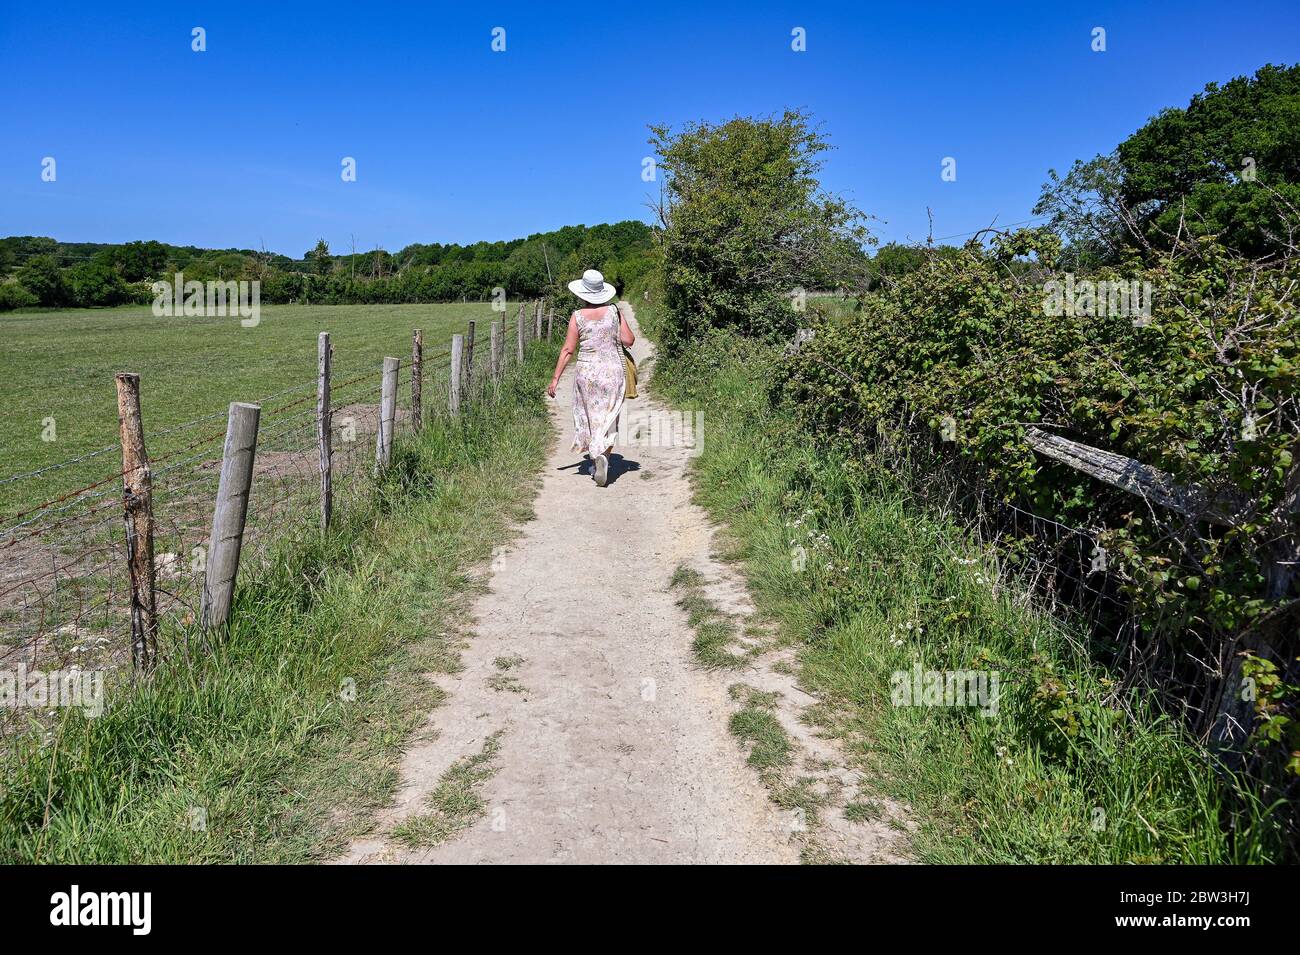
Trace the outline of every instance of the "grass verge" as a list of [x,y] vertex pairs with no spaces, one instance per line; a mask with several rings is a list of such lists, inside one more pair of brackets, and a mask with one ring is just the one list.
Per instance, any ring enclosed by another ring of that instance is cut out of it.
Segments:
[[537,347],[503,384],[500,400],[489,407],[473,406],[456,423],[434,419],[419,436],[395,447],[393,466],[371,496],[343,513],[328,539],[286,552],[260,577],[240,582],[231,630],[211,653],[166,663],[150,678],[113,695],[98,719],[67,710],[51,734],[27,740],[0,762],[0,858],[7,862],[120,863],[306,862],[328,858],[373,825],[374,813],[392,798],[404,741],[441,699],[427,672],[456,670],[458,663],[457,611],[478,588],[466,569],[487,558],[514,522],[530,515],[522,496],[543,461],[551,432],[539,385],[555,353]]
[[[999,577],[998,562],[950,520],[911,499],[905,479],[867,461],[840,460],[810,440],[756,385],[772,355],[760,346],[719,337],[675,359],[661,359],[653,382],[657,393],[682,409],[704,408],[709,435],[693,472],[697,500],[727,528],[724,559],[740,562],[760,613],[798,646],[801,682],[825,700],[823,729],[843,740],[875,792],[907,803],[918,824],[910,851],[919,861],[1009,863],[1236,863],[1278,861],[1276,814],[1289,808],[1228,799],[1205,754],[1175,723],[1157,714],[1140,693],[1120,694],[1085,654],[1085,634],[1030,602],[1016,580]],[[993,709],[894,704],[896,677],[918,666],[926,672],[997,671],[1001,687]],[[737,712],[732,728],[765,763],[779,759],[779,746],[759,706]],[[858,819],[876,814],[868,791],[854,803]]]

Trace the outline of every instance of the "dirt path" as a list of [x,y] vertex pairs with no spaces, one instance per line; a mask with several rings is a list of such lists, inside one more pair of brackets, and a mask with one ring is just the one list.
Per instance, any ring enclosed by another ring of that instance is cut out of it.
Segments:
[[[449,695],[404,760],[402,789],[373,836],[355,842],[341,861],[439,863],[794,863],[806,847],[800,817],[773,802],[741,745],[728,733],[728,720],[739,707],[727,689],[740,679],[766,688],[784,679],[791,704],[808,704],[789,679],[768,673],[706,670],[694,659],[691,631],[670,580],[678,566],[690,566],[708,580],[712,597],[733,612],[747,612],[744,588],[710,557],[711,528],[705,514],[689,500],[686,447],[628,447],[608,489],[597,488],[570,447],[572,365],[551,408],[557,435],[535,503],[537,517],[492,564],[488,592],[476,603],[461,674],[436,678]],[[870,854],[892,839],[886,826],[855,826]],[[638,339],[634,352],[643,368],[653,352],[650,344]],[[650,403],[644,393],[627,407],[644,412]]]

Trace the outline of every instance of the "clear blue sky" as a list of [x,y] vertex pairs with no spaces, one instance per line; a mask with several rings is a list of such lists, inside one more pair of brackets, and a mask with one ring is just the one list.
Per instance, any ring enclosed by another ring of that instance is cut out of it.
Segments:
[[[928,205],[939,237],[1027,219],[1047,170],[1108,149],[1162,107],[1183,104],[1207,82],[1252,72],[1263,64],[1300,62],[1300,5],[1208,3],[847,3],[843,4],[659,2],[593,5],[390,3],[96,3],[6,2],[0,10],[0,63],[8,93],[0,119],[0,234],[42,234],[70,241],[158,240],[211,247],[259,247],[299,256],[323,235],[335,251],[412,243],[507,239],[568,224],[650,217],[645,203],[654,186],[641,180],[647,124],[769,113],[794,105],[809,109],[834,139],[825,182],[880,218],[881,239],[924,239]],[[191,28],[206,28],[208,52],[191,52]],[[357,159],[357,183],[339,179],[343,156]],[[944,156],[957,159],[957,182],[940,181]],[[57,182],[39,179],[44,156],[57,160]],[[1106,28],[1107,52],[1091,52],[1091,30]],[[491,30],[505,27],[507,52],[491,52]],[[807,30],[807,52],[791,51],[791,29]]]

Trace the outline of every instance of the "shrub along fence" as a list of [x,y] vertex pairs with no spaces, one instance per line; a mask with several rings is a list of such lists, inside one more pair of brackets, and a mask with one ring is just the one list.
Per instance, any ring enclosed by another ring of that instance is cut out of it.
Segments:
[[[1150,315],[1083,308],[1057,315],[1044,294],[1060,276],[1048,236],[1026,233],[941,256],[925,254],[924,267],[881,287],[856,304],[813,307],[775,374],[774,387],[812,429],[879,458],[906,454],[920,463],[910,471],[932,501],[977,518],[1052,594],[1086,607],[1098,623],[1090,651],[1116,676],[1113,705],[1134,685],[1147,687],[1226,763],[1266,773],[1290,765],[1279,789],[1291,791],[1300,772],[1300,736],[1296,731],[1296,620],[1300,618],[1300,468],[1297,464],[1295,262],[1262,265],[1229,257],[1209,245],[1131,272],[1099,272],[1088,281],[1147,283],[1157,291]],[[1041,258],[1024,260],[1031,246]]]
[[237,581],[283,548],[312,535],[326,535],[348,501],[369,489],[390,464],[397,435],[418,432],[433,415],[457,417],[470,402],[496,402],[503,377],[551,324],[540,301],[520,304],[512,320],[507,311],[480,337],[474,321],[436,354],[427,354],[422,329],[413,330],[410,356],[384,358],[379,368],[347,367],[325,331],[318,336],[317,378],[150,435],[141,411],[142,376],[125,372],[115,375],[120,429],[120,443],[55,465],[0,479],[0,484],[47,479],[52,471],[86,468],[88,459],[121,457],[121,469],[11,515],[0,530],[0,685],[0,735],[10,734],[58,703],[47,678],[40,707],[32,709],[26,687],[50,675],[99,674],[102,682],[143,677],[167,654],[197,652],[229,624]]

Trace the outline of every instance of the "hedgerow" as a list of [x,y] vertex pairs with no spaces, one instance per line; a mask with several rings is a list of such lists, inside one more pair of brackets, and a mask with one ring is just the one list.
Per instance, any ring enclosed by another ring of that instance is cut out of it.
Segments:
[[[1000,559],[1024,570],[1030,587],[1083,610],[1080,592],[1103,598],[1105,609],[1088,608],[1089,654],[1108,675],[1109,698],[1083,700],[1069,681],[1046,670],[1034,676],[1045,718],[1065,737],[1078,736],[1092,711],[1110,721],[1134,698],[1183,719],[1189,747],[1229,778],[1250,777],[1248,805],[1284,805],[1300,788],[1300,646],[1300,499],[1298,375],[1300,343],[1296,142],[1254,115],[1291,116],[1300,106],[1300,68],[1292,66],[1209,87],[1184,110],[1164,111],[1114,151],[1050,180],[1035,211],[1051,228],[982,232],[963,247],[885,247],[869,259],[861,211],[823,190],[818,176],[827,142],[804,113],[652,130],[666,178],[661,203],[659,329],[667,363],[692,361],[693,374],[708,373],[708,344],[719,336],[789,344],[780,362],[753,367],[754,381],[827,456],[845,466],[895,467],[925,500],[937,490],[945,521],[957,512],[997,540]],[[1148,493],[1133,494],[1043,456],[1030,441],[1067,441],[1145,478]],[[1300,845],[1294,815],[1284,817],[1292,847]],[[808,289],[838,290],[830,304]]]
[[[1060,239],[1045,230],[1024,230],[945,255],[873,292],[851,307],[811,307],[806,323],[813,335],[786,359],[773,384],[774,395],[795,407],[808,428],[871,451],[881,422],[901,425],[939,455],[985,479],[1001,500],[1070,526],[1093,528],[1108,557],[1106,570],[1130,604],[1146,646],[1168,645],[1164,671],[1200,693],[1181,702],[1194,708],[1210,707],[1232,657],[1256,643],[1242,639],[1294,597],[1296,449],[1299,428],[1300,321],[1294,307],[1300,267],[1288,259],[1268,266],[1240,258],[1208,238],[1150,265],[1136,259],[1077,278],[1057,271]],[[1198,490],[1201,510],[1189,516],[1154,505],[1038,455],[1025,439],[1032,425],[1167,471],[1183,487]],[[1052,315],[1050,283],[1076,288],[1099,282],[1151,284],[1150,314],[1119,314],[1077,293],[1074,307]],[[1274,615],[1269,643],[1287,662],[1295,653],[1294,638]],[[1284,706],[1272,713],[1268,734],[1300,747]],[[1228,514],[1226,528],[1204,520],[1214,501]]]

